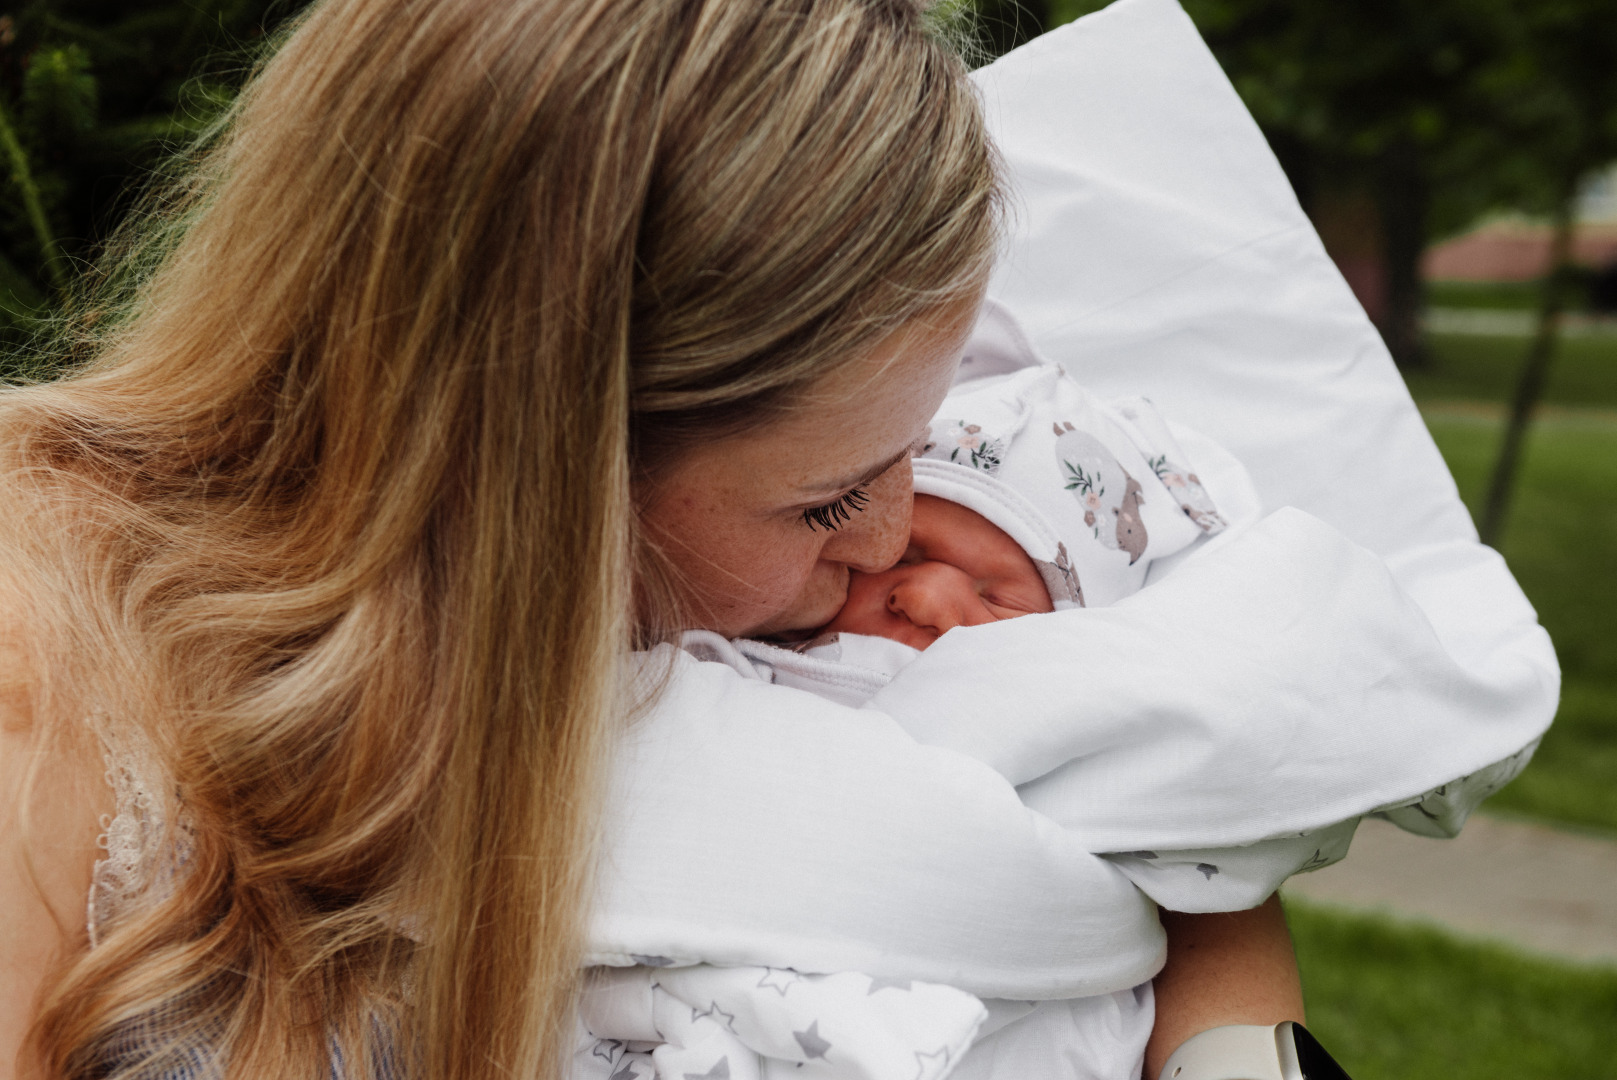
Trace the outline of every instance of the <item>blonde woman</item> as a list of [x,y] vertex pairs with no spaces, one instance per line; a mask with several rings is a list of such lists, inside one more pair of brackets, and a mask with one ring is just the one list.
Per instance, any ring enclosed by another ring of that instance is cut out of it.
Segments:
[[[197,169],[143,220],[63,348],[81,362],[70,378],[0,396],[0,591],[5,874],[0,875],[0,1077],[561,1076],[569,1050],[605,763],[636,708],[623,675],[631,652],[689,626],[736,634],[813,628],[837,610],[849,569],[882,569],[902,552],[911,504],[907,454],[947,389],[994,253],[998,198],[994,160],[964,70],[909,0],[328,0],[311,11],[253,81]],[[1191,1032],[1222,1023],[1300,1019],[1296,973],[1274,905],[1223,922],[1173,921],[1185,949],[1160,981],[1155,1063]]]

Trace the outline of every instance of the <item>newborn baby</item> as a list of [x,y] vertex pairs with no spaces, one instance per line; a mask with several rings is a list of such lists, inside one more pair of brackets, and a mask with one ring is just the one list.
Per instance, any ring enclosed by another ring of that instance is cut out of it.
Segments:
[[916,495],[909,546],[898,564],[883,573],[852,573],[846,603],[823,633],[853,633],[889,638],[922,650],[949,629],[1055,610],[1045,582],[1032,558],[1006,533],[983,516],[959,504],[934,496]]
[[[807,651],[825,657],[824,644],[835,634],[837,660],[860,665],[869,649],[855,635],[883,638],[923,650],[947,630],[1068,607],[1108,605],[1138,590],[1154,567],[1227,526],[1168,425],[1146,399],[1102,403],[1054,365],[1045,365],[951,395],[948,407],[964,416],[936,421],[914,465],[916,494],[910,543],[899,564],[879,574],[851,573],[846,604]],[[883,663],[878,647],[867,662]]]

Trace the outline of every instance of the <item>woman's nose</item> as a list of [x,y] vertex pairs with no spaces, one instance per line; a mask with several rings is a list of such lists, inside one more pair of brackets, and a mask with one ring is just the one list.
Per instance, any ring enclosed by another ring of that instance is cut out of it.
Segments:
[[857,571],[868,573],[879,573],[893,566],[903,554],[908,545],[914,500],[909,463],[907,459],[872,481],[867,490],[868,502],[832,535],[821,550],[820,559],[842,563]]

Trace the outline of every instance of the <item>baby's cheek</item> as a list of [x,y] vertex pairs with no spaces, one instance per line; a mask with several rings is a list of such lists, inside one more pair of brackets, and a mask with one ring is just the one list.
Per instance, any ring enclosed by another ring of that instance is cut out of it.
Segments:
[[868,597],[858,597],[851,592],[848,600],[832,621],[823,628],[828,632],[846,632],[880,636],[886,636],[894,619],[879,600]]

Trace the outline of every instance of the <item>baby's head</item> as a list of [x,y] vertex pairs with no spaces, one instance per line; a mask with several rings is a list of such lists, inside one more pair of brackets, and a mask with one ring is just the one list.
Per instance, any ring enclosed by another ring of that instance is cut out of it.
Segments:
[[981,624],[1053,609],[1049,592],[1033,560],[1011,537],[978,513],[958,504],[935,496],[916,495],[909,546],[899,563],[889,570],[875,574],[852,573],[845,605],[823,630],[887,637],[923,650],[953,626]]

